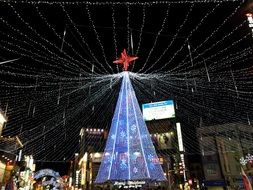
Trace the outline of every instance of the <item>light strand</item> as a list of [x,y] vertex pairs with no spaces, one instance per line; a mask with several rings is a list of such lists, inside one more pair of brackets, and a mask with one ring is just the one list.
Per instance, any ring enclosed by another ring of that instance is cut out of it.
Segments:
[[112,71],[113,73],[113,71],[112,67],[108,64],[107,59],[106,57],[104,48],[101,42],[100,37],[97,31],[96,32],[96,28],[94,24],[94,20],[92,19],[90,11],[88,5],[86,5],[86,11],[88,15],[89,20],[92,26],[94,32],[96,36],[97,42],[99,43],[102,53],[104,60],[106,64],[110,69]]
[[157,43],[158,38],[160,34],[163,30],[168,17],[170,6],[168,6],[166,13],[161,26],[161,29],[157,32],[156,37],[155,39],[152,47],[151,50],[150,50],[146,60],[143,66],[138,72],[139,72],[143,71],[147,64],[147,62],[148,62],[151,55],[154,50],[155,47]]
[[162,1],[144,2],[117,2],[113,1],[101,2],[83,1],[26,1],[20,0],[22,1],[8,0],[1,0],[0,2],[6,3],[25,4],[47,4],[52,5],[56,4],[71,5],[83,5],[81,4],[88,5],[119,5],[126,4],[126,3],[130,5],[148,5],[146,6],[161,4],[185,4],[189,3],[194,4],[199,3],[203,3],[207,4],[208,3],[212,3],[233,2],[237,2],[240,0],[194,0],[176,1]]

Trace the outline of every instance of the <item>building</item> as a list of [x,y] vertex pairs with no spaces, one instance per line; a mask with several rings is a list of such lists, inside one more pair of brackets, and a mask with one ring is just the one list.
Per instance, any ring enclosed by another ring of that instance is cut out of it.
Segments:
[[[242,186],[242,177],[240,173],[241,169],[240,158],[249,153],[252,153],[253,143],[253,130],[252,126],[247,125],[240,123],[227,123],[227,124],[211,126],[205,126],[197,128],[197,134],[200,146],[202,157],[202,162],[205,179],[202,184],[209,189],[223,189],[224,186],[231,189],[235,189]],[[247,167],[245,172],[249,174],[253,170],[249,167]]]
[[2,112],[0,108],[0,137],[2,134],[2,132],[5,125],[7,121],[7,118],[3,111]]
[[6,137],[2,136],[2,132],[6,124],[7,120],[7,118],[3,111],[0,110],[0,157],[0,186],[2,187],[6,185],[12,174],[12,173],[16,168],[15,169],[17,159],[18,157],[18,150],[22,149],[23,145],[18,136],[10,137]]
[[69,179],[70,186],[81,189],[93,189],[95,179],[101,162],[102,156],[103,153],[96,152],[99,148],[103,147],[102,144],[103,146],[106,142],[107,136],[107,131],[103,129],[98,128],[94,128],[88,127],[90,128],[82,128],[80,131],[79,138],[80,136],[79,143],[80,147],[79,148],[79,152],[75,154],[75,158],[74,159],[71,163],[70,172],[69,171],[70,181]]
[[169,185],[171,189],[178,187],[180,184],[183,185],[186,178],[186,161],[184,157],[184,150],[183,143],[180,151],[179,144],[178,133],[176,123],[176,118],[171,118],[169,119],[156,120],[146,121],[146,123],[149,131],[158,156],[163,169],[168,181],[168,185]]

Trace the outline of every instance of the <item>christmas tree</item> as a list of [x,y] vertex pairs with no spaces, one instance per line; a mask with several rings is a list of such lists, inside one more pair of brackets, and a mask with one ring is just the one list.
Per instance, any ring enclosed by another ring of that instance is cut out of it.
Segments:
[[109,181],[134,181],[138,180],[153,181],[162,181],[166,180],[154,147],[140,109],[136,96],[129,77],[129,74],[126,70],[123,74],[123,78],[119,95],[110,130],[99,171],[96,179],[96,183],[103,183]]

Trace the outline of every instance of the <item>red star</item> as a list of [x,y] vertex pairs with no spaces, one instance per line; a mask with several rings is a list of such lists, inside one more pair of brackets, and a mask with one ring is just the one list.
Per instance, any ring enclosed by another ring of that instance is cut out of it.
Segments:
[[120,58],[116,59],[118,60],[113,61],[113,63],[120,64],[124,65],[123,66],[123,70],[126,71],[128,70],[129,64],[131,62],[137,59],[138,59],[138,57],[134,57],[127,55],[126,50],[125,48],[121,54]]

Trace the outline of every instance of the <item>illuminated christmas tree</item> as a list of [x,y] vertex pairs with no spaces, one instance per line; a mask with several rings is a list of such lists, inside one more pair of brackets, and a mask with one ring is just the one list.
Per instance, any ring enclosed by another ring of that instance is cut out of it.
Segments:
[[166,180],[154,147],[140,109],[134,90],[130,81],[128,72],[126,70],[123,74],[123,78],[119,95],[110,130],[103,157],[96,180],[96,183],[103,183],[107,181],[131,181],[135,180],[156,181],[162,181]]

